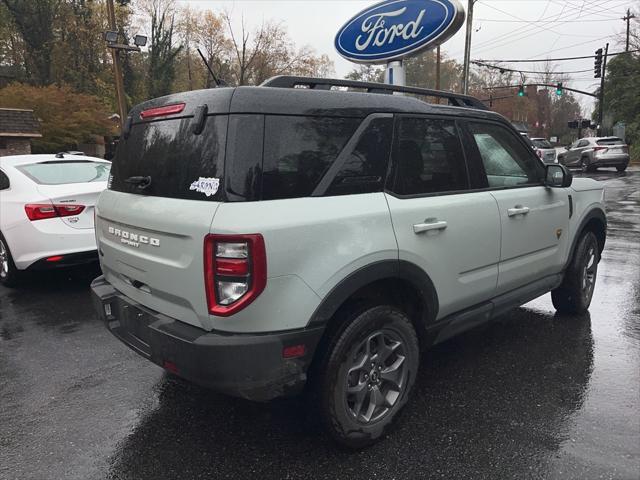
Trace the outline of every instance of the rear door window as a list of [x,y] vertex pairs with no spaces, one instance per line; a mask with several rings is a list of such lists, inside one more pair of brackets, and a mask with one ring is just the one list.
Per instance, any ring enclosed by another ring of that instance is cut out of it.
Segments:
[[10,186],[10,182],[8,177],[4,172],[0,170],[0,190],[4,190],[9,188]]
[[416,195],[465,190],[469,188],[468,178],[463,150],[454,120],[417,117],[400,117],[398,121],[397,132],[392,155],[393,160],[397,170],[394,192],[401,195]]
[[341,151],[360,123],[362,119],[331,117],[292,116],[282,116],[266,115],[265,120],[264,151],[262,189],[262,199],[267,200],[310,196],[326,171]]
[[[200,200],[221,200],[224,190],[221,186],[223,180],[226,136],[228,119],[228,115],[212,115],[207,118],[204,129],[199,135],[194,134],[191,117],[138,123],[132,126],[128,138],[120,140],[113,164],[111,189],[122,192],[161,197]],[[151,183],[143,189],[125,181],[136,176],[151,177]]]
[[111,164],[104,162],[80,161],[53,161],[22,165],[15,167],[20,171],[36,183],[46,185],[52,185],[95,182],[105,182],[108,178]]

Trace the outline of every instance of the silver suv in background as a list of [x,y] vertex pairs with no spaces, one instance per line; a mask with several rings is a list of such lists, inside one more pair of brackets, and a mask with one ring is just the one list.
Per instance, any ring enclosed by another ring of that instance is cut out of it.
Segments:
[[579,167],[585,172],[595,171],[599,167],[614,167],[620,172],[625,171],[629,163],[629,155],[628,146],[620,138],[611,136],[609,137],[588,137],[577,140],[566,149],[568,150],[558,156],[558,161],[562,164],[568,167]]
[[531,142],[533,143],[535,151],[539,158],[545,163],[557,163],[556,155],[556,151],[554,147],[550,144],[548,140],[544,138],[531,138]]

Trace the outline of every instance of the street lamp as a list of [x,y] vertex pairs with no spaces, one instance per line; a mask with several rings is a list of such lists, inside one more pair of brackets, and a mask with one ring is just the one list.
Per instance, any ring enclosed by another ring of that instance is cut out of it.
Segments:
[[116,31],[105,31],[103,35],[103,37],[106,42],[110,44],[114,44],[117,42],[118,38],[118,32]]
[[134,44],[138,47],[142,47],[146,46],[147,41],[147,37],[143,35],[135,35],[134,38]]

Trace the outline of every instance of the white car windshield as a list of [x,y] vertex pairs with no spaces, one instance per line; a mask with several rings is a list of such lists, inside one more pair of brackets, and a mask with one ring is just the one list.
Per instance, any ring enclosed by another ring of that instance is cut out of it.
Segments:
[[111,164],[102,162],[82,161],[52,161],[18,166],[17,169],[39,184],[52,185],[95,182],[107,181],[110,170]]

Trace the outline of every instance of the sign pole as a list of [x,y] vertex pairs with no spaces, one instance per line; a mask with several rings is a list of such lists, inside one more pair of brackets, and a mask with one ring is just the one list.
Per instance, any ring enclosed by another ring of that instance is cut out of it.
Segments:
[[402,86],[406,86],[406,80],[405,69],[402,60],[398,60],[394,61],[387,62],[387,67],[385,73],[385,83],[393,85]]

